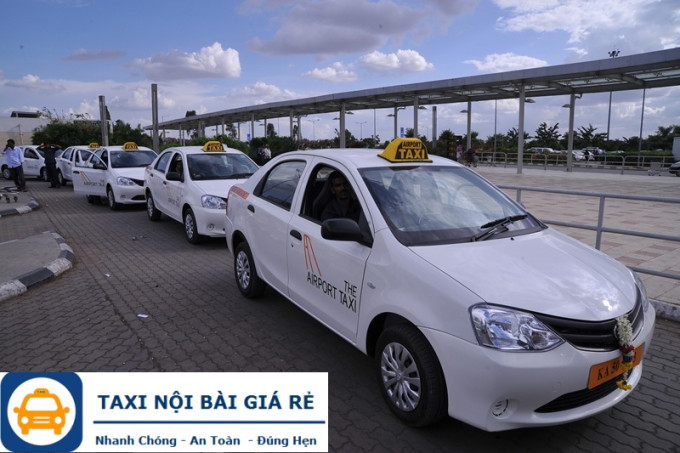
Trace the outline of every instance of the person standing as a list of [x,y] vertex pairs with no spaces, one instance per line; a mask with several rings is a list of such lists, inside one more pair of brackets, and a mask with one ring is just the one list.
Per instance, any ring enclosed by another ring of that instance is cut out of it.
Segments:
[[12,139],[8,139],[5,148],[2,153],[2,154],[7,156],[7,164],[9,168],[11,177],[16,185],[17,190],[27,192],[23,168],[24,157],[23,150],[20,148],[15,146],[15,141]]
[[57,146],[50,144],[44,144],[41,148],[44,154],[45,163],[46,167],[46,173],[47,179],[50,183],[50,188],[59,188],[60,185],[57,172],[56,163],[56,152],[59,148]]

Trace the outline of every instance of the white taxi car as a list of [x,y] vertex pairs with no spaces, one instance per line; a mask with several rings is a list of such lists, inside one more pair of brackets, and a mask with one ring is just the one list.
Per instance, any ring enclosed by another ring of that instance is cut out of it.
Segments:
[[[26,177],[35,177],[42,180],[45,180],[46,174],[46,168],[44,158],[38,146],[30,145],[20,145],[19,148],[22,149],[24,156],[23,170]],[[9,168],[6,155],[0,155],[0,168],[5,179],[11,179]]]
[[226,242],[233,255],[236,282],[244,297],[257,297],[267,284],[375,360],[375,368],[382,394],[393,413],[409,425],[424,426],[447,415],[488,431],[558,424],[589,417],[621,402],[641,379],[643,354],[649,347],[655,324],[655,313],[638,278],[628,268],[600,252],[545,225],[472,170],[439,156],[429,156],[420,139],[396,139],[381,153],[368,149],[307,150],[282,154],[258,170],[247,182],[231,187],[227,203]]
[[80,164],[76,163],[72,171],[74,192],[85,194],[90,203],[99,197],[107,197],[108,206],[113,210],[117,210],[122,204],[139,204],[145,202],[143,183],[144,171],[145,167],[153,162],[157,155],[152,149],[145,147],[139,147],[135,142],[128,142],[121,146],[106,146],[97,148],[87,161]]
[[78,145],[67,147],[61,155],[56,160],[58,183],[63,186],[68,181],[72,181],[72,171],[75,166],[85,166],[85,162],[87,162],[95,150],[100,147],[98,143],[91,143],[88,145]]
[[153,163],[146,168],[144,176],[144,190],[146,201],[148,218],[153,221],[159,220],[162,212],[173,219],[183,223],[187,240],[195,244],[204,236],[219,237],[224,235],[224,222],[227,192],[233,184],[242,182],[254,173],[259,167],[243,152],[229,148],[224,148],[222,143],[214,140],[202,146],[192,146],[169,148],[160,154]]

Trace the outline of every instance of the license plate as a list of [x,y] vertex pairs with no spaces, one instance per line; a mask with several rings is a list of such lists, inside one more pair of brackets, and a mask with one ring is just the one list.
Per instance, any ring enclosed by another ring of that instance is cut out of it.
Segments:
[[[623,357],[621,356],[609,361],[594,365],[591,367],[589,377],[588,389],[591,389],[620,375],[623,374],[622,364],[623,362]],[[634,350],[633,367],[637,366],[641,361],[643,349],[643,345],[641,345]]]

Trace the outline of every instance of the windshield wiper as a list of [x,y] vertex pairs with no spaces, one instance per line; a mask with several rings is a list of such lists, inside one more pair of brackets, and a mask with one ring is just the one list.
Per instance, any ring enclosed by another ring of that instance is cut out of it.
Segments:
[[507,232],[507,225],[514,222],[525,219],[528,215],[526,214],[520,214],[518,215],[510,216],[503,218],[497,219],[493,221],[487,223],[481,226],[483,230],[478,234],[472,237],[472,242],[485,240],[498,233],[502,230]]

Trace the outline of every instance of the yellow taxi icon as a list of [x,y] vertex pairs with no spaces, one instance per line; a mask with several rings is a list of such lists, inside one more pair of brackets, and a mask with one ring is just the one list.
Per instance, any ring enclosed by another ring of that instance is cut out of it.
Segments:
[[36,388],[34,392],[26,395],[23,400],[21,407],[14,407],[14,412],[18,414],[18,423],[21,428],[22,434],[28,434],[31,429],[49,429],[54,430],[54,435],[60,435],[63,428],[66,422],[66,418],[65,414],[71,410],[67,407],[63,407],[58,396],[49,392],[49,390],[44,388]]

